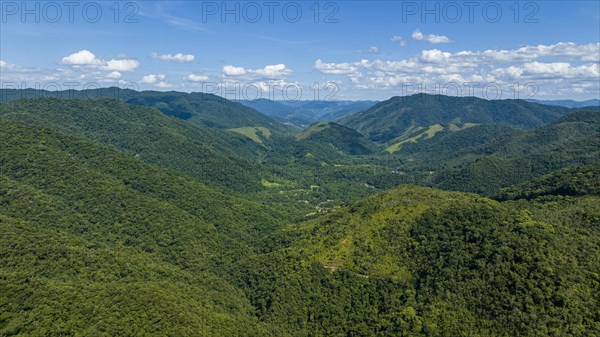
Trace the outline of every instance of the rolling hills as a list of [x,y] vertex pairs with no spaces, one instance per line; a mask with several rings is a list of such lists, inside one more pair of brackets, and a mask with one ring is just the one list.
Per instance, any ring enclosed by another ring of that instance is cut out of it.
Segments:
[[326,122],[332,121],[338,118],[367,109],[377,103],[373,101],[291,101],[283,100],[279,101],[264,99],[259,99],[255,100],[243,100],[239,102],[268,116],[275,118],[283,123],[290,124],[300,127],[307,127],[319,121]]
[[189,122],[197,126],[212,128],[225,129],[244,127],[264,127],[274,131],[288,132],[292,129],[248,107],[212,94],[202,93],[196,93],[149,91],[137,91],[115,87],[97,89],[81,90],[50,91],[31,89],[18,90],[14,89],[0,89],[0,103],[14,100],[25,99],[50,98],[67,99],[99,99],[103,98],[118,99],[131,104],[155,108],[167,115],[176,117]]
[[356,131],[332,122],[319,122],[312,125],[307,129],[296,135],[296,139],[305,142],[313,142],[320,143],[326,146],[329,145],[338,150],[344,153],[352,155],[360,155],[371,154],[377,151],[377,147],[366,138]]
[[600,158],[600,113],[596,110],[580,110],[563,117],[549,124],[534,130],[511,133],[485,143],[469,148],[464,148],[456,152],[454,157],[436,164],[429,161],[429,157],[423,159],[432,170],[439,170],[440,174],[435,177],[435,186],[444,189],[458,189],[490,195],[497,189],[526,181],[565,167],[598,163]]
[[[261,126],[269,121],[238,110],[250,118],[240,124],[208,118],[177,116],[178,111],[200,112],[188,94],[163,93],[132,102],[126,99],[51,98],[11,100],[0,105],[0,228],[0,335],[29,335],[276,336],[590,336],[599,335],[600,289],[600,204],[598,170],[600,154],[600,113],[593,109],[572,111],[510,101],[446,102],[452,113],[448,117],[436,110],[388,142],[374,143],[357,131],[334,122],[319,122],[296,134],[280,124]],[[487,108],[489,120],[465,120],[476,106]],[[495,111],[510,108],[518,117],[494,119]],[[220,107],[238,108],[215,102],[206,115],[213,116]],[[392,154],[383,149],[402,142]]]
[[522,200],[499,203],[476,195],[407,186],[402,186],[366,199],[312,221],[284,229],[278,236],[295,240],[267,256],[256,257],[248,269],[246,291],[266,322],[277,323],[302,336],[299,326],[309,331],[307,335],[418,336],[546,336],[593,335],[598,333],[597,314],[600,299],[597,279],[600,257],[598,222],[600,218],[598,194],[566,197],[559,194],[549,199]]
[[123,335],[138,333],[157,335],[193,335],[199,332],[216,335],[234,335],[244,333],[250,336],[277,335],[254,320],[252,307],[243,294],[224,278],[233,261],[257,247],[256,241],[276,227],[284,216],[259,204],[214,190],[196,180],[175,174],[105,146],[49,128],[8,120],[2,117],[0,121],[0,136],[4,145],[0,151],[0,223],[2,227],[1,308],[0,332],[4,335],[98,334]]
[[412,96],[395,97],[383,102],[378,103],[369,109],[340,118],[336,122],[356,130],[373,141],[381,143],[385,143],[406,135],[415,129],[421,127],[427,128],[437,124],[448,127],[452,124],[461,125],[466,123],[481,124],[498,124],[523,129],[531,129],[552,121],[568,113],[570,109],[562,107],[542,105],[521,100],[507,100],[491,101],[473,97],[452,97],[439,95],[417,94]]
[[52,127],[85,137],[92,141],[111,146],[147,162],[159,165],[216,185],[234,187],[244,190],[250,190],[258,188],[260,184],[259,170],[253,158],[257,157],[255,144],[236,134],[225,130],[202,128],[196,127],[187,122],[166,116],[155,109],[131,105],[115,99],[102,99],[98,100],[41,98],[34,100],[19,100],[0,105],[0,116],[14,120],[19,120],[35,125]]

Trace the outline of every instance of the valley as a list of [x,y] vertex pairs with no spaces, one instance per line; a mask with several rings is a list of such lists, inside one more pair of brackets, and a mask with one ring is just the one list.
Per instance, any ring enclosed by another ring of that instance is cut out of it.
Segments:
[[[429,336],[470,335],[500,336],[593,335],[598,332],[600,237],[600,111],[596,108],[570,109],[516,101],[485,101],[435,96],[396,98],[332,122],[317,122],[301,130],[219,98],[197,99],[197,94],[130,92],[121,98],[85,98],[91,93],[75,92],[75,98],[64,99],[56,92],[43,98],[6,100],[0,106],[0,134],[4,146],[0,149],[0,224],[3,228],[0,331],[5,335],[42,335],[77,334],[131,335],[284,336]],[[490,111],[507,111],[502,115],[473,113],[473,103]],[[390,116],[383,133],[376,131],[381,115]]]

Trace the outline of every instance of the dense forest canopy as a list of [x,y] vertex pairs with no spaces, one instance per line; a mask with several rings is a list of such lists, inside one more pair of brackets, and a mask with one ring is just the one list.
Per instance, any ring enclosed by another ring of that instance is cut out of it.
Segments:
[[[300,114],[286,113],[274,119],[241,104],[198,94],[123,91],[119,98],[97,91],[23,99],[40,91],[2,91],[0,109],[0,241],[0,335],[13,336],[459,336],[600,336],[600,112],[594,108],[571,109],[517,100],[491,101],[478,99],[416,95],[378,103],[360,102],[365,109],[334,121],[315,123],[302,130],[281,123],[322,108],[303,104]],[[330,108],[333,115],[355,107],[340,103]]]

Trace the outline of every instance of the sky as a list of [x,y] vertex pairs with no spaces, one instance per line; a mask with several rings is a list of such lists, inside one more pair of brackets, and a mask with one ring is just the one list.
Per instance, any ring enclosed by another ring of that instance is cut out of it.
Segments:
[[475,96],[491,99],[571,99],[580,100],[600,98],[600,2],[596,1],[273,1],[0,1],[0,84],[2,88],[31,87],[52,90],[78,89],[115,86],[140,90],[211,92],[230,99],[381,100],[420,92],[461,96]]

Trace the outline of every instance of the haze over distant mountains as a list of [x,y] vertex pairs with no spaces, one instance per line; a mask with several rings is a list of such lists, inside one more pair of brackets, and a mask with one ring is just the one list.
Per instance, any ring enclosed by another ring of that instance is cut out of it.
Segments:
[[529,99],[526,101],[537,103],[548,105],[553,105],[562,106],[570,108],[576,108],[591,107],[600,106],[600,99],[592,99],[583,101],[565,100],[543,100]]
[[301,101],[275,100],[260,99],[256,100],[242,100],[240,103],[253,108],[264,114],[275,118],[284,123],[295,125],[301,127],[305,127],[316,122],[322,121],[326,122],[334,120],[341,117],[367,109],[374,105],[377,101]]

